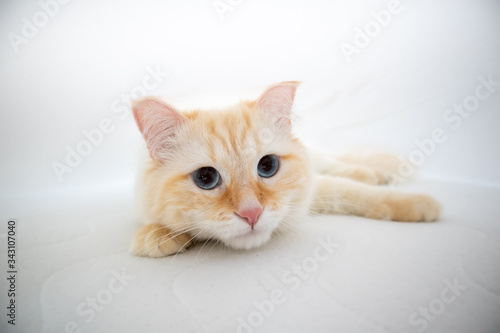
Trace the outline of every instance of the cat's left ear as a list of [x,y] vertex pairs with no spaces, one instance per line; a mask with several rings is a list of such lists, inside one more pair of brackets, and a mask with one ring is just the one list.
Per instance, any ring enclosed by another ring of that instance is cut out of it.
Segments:
[[282,82],[268,87],[257,101],[256,106],[258,109],[274,118],[279,128],[283,128],[289,130],[291,129],[291,124],[290,117],[296,90],[300,82],[294,81]]

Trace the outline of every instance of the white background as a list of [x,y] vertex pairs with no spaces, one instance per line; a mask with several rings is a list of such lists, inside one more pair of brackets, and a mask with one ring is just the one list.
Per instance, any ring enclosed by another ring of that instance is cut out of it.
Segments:
[[[299,1],[231,0],[236,6],[220,18],[211,0],[177,1],[72,1],[59,7],[37,32],[16,50],[9,40],[14,34],[21,36],[25,24],[42,11],[39,1],[0,1],[0,219],[18,218],[18,326],[7,325],[3,311],[0,331],[62,332],[66,323],[74,320],[84,332],[236,331],[239,317],[246,318],[255,311],[254,301],[266,300],[272,287],[286,290],[287,301],[255,331],[404,332],[418,332],[410,315],[441,297],[446,280],[456,281],[468,288],[434,320],[428,322],[427,332],[498,332],[500,295],[499,243],[500,161],[500,86],[456,129],[442,118],[447,109],[473,95],[481,77],[500,81],[500,2],[491,0],[401,0],[401,11],[348,62],[341,50],[342,43],[353,44],[357,30],[375,22],[371,13],[387,9],[388,1],[358,0],[332,1]],[[437,145],[417,170],[418,181],[400,186],[401,190],[430,193],[445,206],[438,223],[397,223],[345,216],[307,217],[294,237],[276,239],[253,251],[233,251],[222,246],[200,245],[178,256],[152,260],[131,256],[127,251],[139,223],[133,216],[133,184],[143,141],[129,112],[124,120],[114,111],[113,104],[142,84],[151,67],[169,74],[150,92],[180,107],[216,106],[258,96],[267,85],[286,80],[303,81],[297,93],[295,131],[306,141],[334,153],[355,147],[399,153],[408,158],[418,150],[416,142],[428,139],[437,127],[443,130],[448,140]],[[296,292],[280,280],[283,272],[302,263],[327,236],[340,245],[340,249],[318,267]],[[51,165],[66,162],[67,148],[74,149],[86,139],[82,132],[95,129],[107,117],[115,126],[77,167],[59,180]],[[126,270],[136,278],[89,322],[75,311],[83,301],[107,289],[113,271]],[[0,232],[0,258],[2,271],[7,257],[4,226]],[[0,279],[2,305],[8,282]]]

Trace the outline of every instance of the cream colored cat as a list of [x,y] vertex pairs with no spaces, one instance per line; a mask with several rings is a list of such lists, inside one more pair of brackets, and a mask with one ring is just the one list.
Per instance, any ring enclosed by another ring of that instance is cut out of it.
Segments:
[[403,221],[435,221],[439,215],[439,204],[428,195],[399,193],[373,185],[388,183],[394,157],[380,154],[366,157],[348,156],[334,160],[319,157],[315,173],[308,150],[292,135],[290,118],[297,82],[284,82],[269,87],[257,101],[245,101],[222,110],[181,112],[157,99],[145,98],[134,103],[133,112],[138,126],[143,135],[150,154],[141,175],[139,193],[143,210],[141,222],[145,224],[138,232],[132,246],[132,252],[137,255],[160,257],[177,253],[186,249],[196,240],[216,239],[233,248],[246,249],[257,247],[268,241],[272,234],[293,223],[298,218],[311,212],[325,214],[351,214],[376,219]]

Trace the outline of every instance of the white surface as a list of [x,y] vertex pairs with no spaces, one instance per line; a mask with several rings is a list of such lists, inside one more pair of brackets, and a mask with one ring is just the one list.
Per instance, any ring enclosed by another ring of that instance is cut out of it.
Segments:
[[[465,288],[433,321],[429,321],[426,332],[498,332],[500,300],[499,237],[500,233],[498,203],[500,199],[500,189],[444,182],[433,180],[402,186],[402,190],[425,191],[434,194],[446,207],[441,222],[421,224],[376,221],[355,217],[310,217],[298,226],[297,234],[274,239],[264,247],[251,251],[234,251],[215,244],[199,245],[180,255],[161,259],[147,259],[129,256],[127,250],[137,225],[131,217],[131,197],[115,195],[124,189],[110,191],[106,204],[83,204],[75,211],[61,202],[66,208],[34,217],[20,216],[18,229],[20,249],[18,259],[20,264],[18,332],[62,332],[67,322],[73,321],[85,332],[235,332],[239,326],[238,317],[246,318],[256,310],[254,303],[270,299],[272,289],[283,290],[285,302],[276,306],[273,313],[254,331],[259,332],[291,331],[348,332],[416,332],[420,325],[412,326],[408,318],[421,307],[428,307],[433,300],[439,299],[446,286],[444,280],[455,281]],[[77,310],[81,303],[96,297],[107,288],[113,277],[112,271],[123,271],[133,278],[89,323],[87,315],[78,315]],[[299,279],[299,287],[282,276],[311,258],[322,241],[335,243],[338,247],[314,268],[306,279]],[[82,197],[94,195],[87,191]],[[72,203],[78,198],[67,198]]]
[[[355,27],[363,28],[371,19],[370,12],[387,8],[387,1],[243,1],[221,21],[209,0],[185,3],[169,1],[100,1],[72,2],[63,6],[39,33],[15,54],[7,38],[0,40],[0,219],[18,218],[18,326],[10,327],[1,313],[1,332],[62,332],[67,322],[74,321],[83,332],[138,332],[237,331],[238,318],[248,318],[256,309],[253,302],[269,299],[271,290],[280,288],[287,299],[253,331],[386,332],[417,332],[408,317],[438,299],[446,286],[444,279],[456,280],[467,288],[427,325],[425,332],[500,332],[500,268],[499,261],[500,137],[500,88],[494,92],[455,130],[442,118],[446,110],[474,93],[480,76],[500,81],[500,6],[498,1],[402,1],[403,11],[348,64],[339,47],[341,42],[352,43]],[[285,80],[303,80],[296,102],[297,130],[306,141],[336,151],[356,146],[393,151],[408,157],[416,148],[415,140],[427,139],[434,128],[442,128],[448,136],[416,171],[432,177],[402,187],[434,194],[446,207],[441,222],[425,224],[403,224],[340,216],[311,218],[303,222],[295,236],[276,239],[261,249],[247,252],[233,251],[208,243],[176,257],[154,260],[133,258],[126,253],[137,224],[133,213],[132,186],[141,139],[131,118],[121,119],[111,105],[142,82],[148,66],[170,73],[151,94],[164,96],[168,100],[205,105],[242,96],[255,96],[268,84]],[[93,129],[104,118],[110,118],[116,126],[81,164],[59,182],[50,165],[55,161],[64,162],[67,146],[74,148],[85,138],[81,131]],[[340,246],[293,292],[281,276],[315,253],[319,240],[329,237]],[[80,304],[106,290],[114,272],[124,269],[135,278],[89,322],[75,312]],[[40,11],[38,2],[3,2],[0,8],[0,35],[21,31],[22,19]],[[5,269],[5,243],[2,237],[0,259]],[[3,303],[7,280],[0,279]]]

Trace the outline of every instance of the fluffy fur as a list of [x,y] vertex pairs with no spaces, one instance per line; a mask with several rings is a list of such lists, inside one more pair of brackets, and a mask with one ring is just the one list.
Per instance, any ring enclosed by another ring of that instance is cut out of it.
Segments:
[[[440,205],[429,196],[397,193],[374,185],[387,183],[394,168],[395,157],[381,154],[367,156],[349,155],[335,160],[316,154],[316,173],[308,151],[292,133],[290,117],[297,82],[284,82],[269,87],[257,101],[244,101],[229,108],[207,112],[197,110],[181,112],[157,99],[147,98],[134,102],[133,109],[135,118],[150,153],[139,180],[139,197],[141,201],[143,226],[138,232],[132,245],[132,252],[137,255],[160,257],[180,252],[188,248],[196,240],[216,239],[233,248],[246,249],[257,247],[268,241],[273,233],[293,223],[295,219],[311,212],[326,214],[353,214],[371,218],[404,221],[432,221],[438,218]],[[219,186],[211,190],[203,190],[194,183],[191,173],[202,167],[213,167],[219,172],[222,180]],[[261,178],[257,172],[257,165],[262,156],[273,154],[279,157],[280,168],[272,178]],[[242,208],[255,206],[264,208],[255,226],[250,226],[238,213]]]

